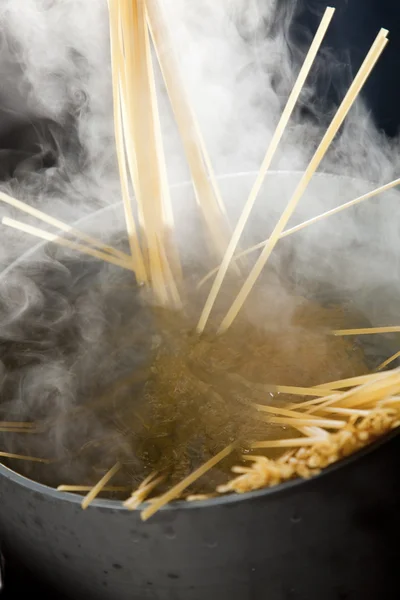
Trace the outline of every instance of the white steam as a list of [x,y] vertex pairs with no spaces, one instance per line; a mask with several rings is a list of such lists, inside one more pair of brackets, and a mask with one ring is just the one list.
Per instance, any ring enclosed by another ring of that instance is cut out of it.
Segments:
[[[114,144],[107,0],[2,0],[0,7],[0,73],[2,77],[1,109],[28,119],[51,118],[58,126],[53,133],[61,151],[58,166],[3,183],[1,189],[69,223],[121,200]],[[278,0],[164,0],[164,4],[183,75],[217,175],[258,170],[300,66],[303,49],[296,50],[288,44],[290,23],[297,3]],[[8,417],[27,417],[33,405],[61,418],[67,407],[72,407],[92,384],[91,377],[105,376],[96,382],[107,384],[106,369],[122,376],[132,365],[132,357],[112,347],[107,337],[114,327],[123,325],[104,291],[117,277],[113,268],[105,267],[94,288],[86,292],[74,270],[79,260],[85,270],[85,259],[77,258],[71,268],[69,262],[43,250],[27,259],[19,271],[8,271],[0,283],[0,349],[23,363],[26,342],[32,342],[34,350],[44,359],[21,369],[17,376],[7,374],[7,357],[0,356],[0,378],[3,395],[8,395]],[[373,325],[396,324],[400,279],[400,232],[398,227],[399,205],[397,193],[391,192],[290,238],[288,249],[292,254],[290,277],[294,280],[317,280],[319,287],[339,290]],[[389,141],[374,127],[367,109],[359,100],[323,163],[324,172],[360,178],[363,182],[316,177],[290,224],[296,224],[399,176],[400,162],[398,140]],[[296,110],[273,163],[273,170],[303,170],[323,133],[323,116],[313,104],[313,79],[309,80],[300,102],[311,109],[312,119]],[[265,239],[298,181],[299,173],[286,177],[268,178],[245,240],[250,243]],[[169,180],[171,184],[186,180],[188,172],[162,83],[158,84]],[[182,249],[188,248],[192,259],[195,205],[191,193],[181,188],[175,197],[177,230]],[[255,174],[237,180],[225,179],[220,186],[232,218],[236,218],[255,178]],[[0,267],[6,267],[33,243],[32,239],[2,227],[0,242]],[[121,218],[107,214],[81,226],[105,240],[120,230]],[[102,423],[79,422],[79,440],[102,433]],[[71,351],[67,356],[57,352],[58,336],[73,330]],[[61,427],[54,432],[57,457],[61,455],[71,430]],[[0,204],[0,214],[28,221],[27,217]],[[329,69],[330,55],[328,48],[318,62],[318,69]],[[60,278],[61,292],[50,278]],[[109,362],[101,373],[105,352]],[[4,122],[0,118],[0,138]]]

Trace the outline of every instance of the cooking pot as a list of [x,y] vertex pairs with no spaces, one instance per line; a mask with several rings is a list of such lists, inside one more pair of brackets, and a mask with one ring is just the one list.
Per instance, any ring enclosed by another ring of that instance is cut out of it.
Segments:
[[[331,467],[311,480],[296,480],[271,489],[192,503],[179,501],[165,507],[146,523],[140,520],[140,509],[129,513],[118,501],[95,500],[85,512],[80,508],[80,496],[62,493],[22,476],[0,464],[0,534],[6,556],[16,558],[68,597],[101,600],[370,600],[398,598],[400,590],[397,571],[400,516],[398,508],[400,488],[400,436],[394,432],[369,447]],[[303,273],[357,298],[357,290],[363,288],[356,303],[372,323],[395,318],[400,272],[396,240],[400,241],[396,216],[400,195],[393,191],[293,235],[293,273],[301,267]],[[375,187],[371,183],[323,174],[314,178],[293,220],[293,224],[353,198]],[[270,173],[261,192],[252,227],[253,240],[265,238],[300,177],[301,173]],[[229,199],[231,217],[235,219],[256,175],[245,173],[219,178],[223,196]],[[181,221],[186,224],[180,241],[186,245],[191,236],[193,194],[189,184],[173,186],[173,198]],[[104,225],[123,223],[119,204],[78,222],[78,227],[92,234]],[[39,260],[45,245],[38,244],[2,273],[3,282],[22,264]],[[365,269],[361,274],[361,266],[369,266],[370,279]],[[381,264],[390,265],[385,272]]]

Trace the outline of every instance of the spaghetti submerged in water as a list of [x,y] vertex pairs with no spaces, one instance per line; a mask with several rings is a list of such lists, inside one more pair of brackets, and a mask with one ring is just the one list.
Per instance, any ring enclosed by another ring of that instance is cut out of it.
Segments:
[[[325,306],[303,293],[268,262],[279,240],[317,221],[397,185],[397,180],[286,231],[286,226],[331,143],[387,43],[387,30],[381,30],[287,205],[251,270],[234,255],[272,160],[335,10],[327,8],[270,144],[260,172],[232,236],[204,143],[181,80],[161,5],[155,0],[109,0],[110,29],[116,145],[129,252],[123,252],[1,193],[0,200],[64,232],[64,238],[9,218],[2,223],[103,262],[104,267],[57,259],[58,271],[80,274],[60,281],[52,272],[36,274],[43,299],[40,311],[54,316],[47,328],[44,317],[31,332],[32,321],[26,321],[26,339],[22,345],[2,341],[7,359],[9,393],[13,393],[29,373],[29,367],[56,352],[74,385],[75,403],[56,413],[43,401],[33,423],[7,421],[0,427],[7,436],[16,435],[14,444],[21,448],[43,449],[50,438],[58,449],[60,430],[64,431],[61,456],[52,461],[16,452],[0,453],[9,460],[22,459],[31,465],[29,473],[63,491],[88,492],[81,504],[86,509],[100,492],[123,498],[126,509],[135,509],[145,501],[150,502],[141,515],[146,520],[169,501],[182,497],[190,501],[231,492],[240,493],[274,485],[296,477],[309,477],[400,425],[400,371],[372,373],[361,347],[354,344],[353,335],[395,332],[400,328],[354,329],[351,312],[340,305]],[[168,187],[152,60],[151,39],[155,49],[185,151],[202,220],[210,266],[220,261],[220,267],[193,285],[174,238],[175,224]],[[100,298],[97,346],[86,332],[87,321],[97,317],[87,311],[88,298]],[[104,285],[101,270],[121,268],[109,287]],[[58,307],[65,316],[67,306],[74,318],[54,319],[61,296],[68,301]],[[398,352],[378,366],[381,371],[398,357]],[[68,473],[80,474],[81,482],[67,481]],[[204,284],[216,274],[208,293]],[[130,195],[131,186],[135,192],[135,205]]]

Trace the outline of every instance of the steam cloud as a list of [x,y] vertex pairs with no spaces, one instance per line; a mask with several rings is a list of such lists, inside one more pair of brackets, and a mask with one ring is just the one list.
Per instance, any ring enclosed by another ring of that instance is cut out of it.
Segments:
[[[104,0],[32,0],[23,6],[14,0],[3,0],[0,7],[0,68],[3,90],[0,95],[0,138],[12,123],[32,123],[40,155],[51,150],[58,158],[50,168],[35,169],[30,162],[2,184],[1,189],[69,223],[121,200],[114,144],[107,5]],[[119,281],[114,269],[65,253],[43,249],[24,260],[16,269],[5,268],[35,241],[3,227],[0,240],[0,266],[5,269],[0,281],[0,378],[4,417],[20,420],[32,413],[56,416],[61,426],[54,430],[53,448],[59,458],[72,434],[78,443],[102,435],[102,422],[80,422],[73,431],[62,422],[66,410],[78,403],[100,372],[93,367],[108,357],[109,373],[122,375],[145,360],[146,347],[137,347],[133,356],[110,347],[109,334],[121,324],[117,311],[110,308],[107,290]],[[303,50],[290,44],[289,30],[297,3],[270,0],[164,0],[182,72],[217,175],[257,171],[301,64]],[[291,254],[290,277],[297,281],[315,281],[327,293],[340,294],[373,325],[396,324],[398,319],[397,300],[400,296],[400,242],[398,193],[390,192],[292,237],[285,246]],[[398,140],[389,141],[375,129],[367,109],[359,99],[323,163],[322,170],[333,176],[315,179],[294,216],[293,225],[399,176]],[[315,78],[319,71],[329,70],[334,60],[326,46],[295,112],[272,166],[277,171],[297,171],[303,169],[322,135],[326,121],[315,98]],[[276,179],[268,177],[245,240],[252,244],[266,238],[300,176],[296,173]],[[169,179],[172,185],[189,179],[164,88],[159,78],[159,92]],[[190,190],[178,186],[175,193],[176,224],[181,246],[191,252],[195,207]],[[234,221],[255,177],[254,173],[234,181],[228,177],[221,181],[223,198]],[[120,232],[123,218],[117,211],[87,222],[82,228],[107,240]],[[58,352],[59,341],[71,336],[68,353]],[[18,450],[19,440],[3,436],[11,451]],[[22,218],[19,213],[0,205],[0,214]],[[82,280],[89,271],[93,285],[88,292]],[[139,307],[132,315],[132,326],[138,326]],[[10,363],[19,365],[17,375],[10,372]],[[98,384],[107,385],[107,374]],[[113,456],[109,446],[103,455]],[[353,182],[335,175],[355,178]]]

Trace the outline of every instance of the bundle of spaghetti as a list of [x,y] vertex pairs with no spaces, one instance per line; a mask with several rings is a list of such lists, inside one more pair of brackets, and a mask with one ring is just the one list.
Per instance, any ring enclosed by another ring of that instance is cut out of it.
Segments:
[[[339,393],[329,406],[318,406],[313,420],[316,427],[324,429],[325,435],[299,438],[291,440],[280,440],[255,443],[251,450],[281,447],[284,453],[279,459],[272,459],[264,455],[243,455],[243,460],[252,462],[251,467],[237,466],[231,470],[238,476],[226,484],[219,486],[217,491],[222,494],[230,492],[242,493],[266,487],[270,487],[298,477],[307,478],[319,474],[322,469],[354,453],[400,426],[400,397],[392,394],[400,394],[400,370],[394,370],[353,389],[351,396],[348,392]],[[296,404],[296,413],[288,412],[297,416],[280,417],[279,422],[292,427],[303,429],[302,412],[305,417],[310,406],[307,402]],[[343,423],[339,431],[319,416],[327,412],[339,414]],[[358,409],[352,409],[354,396],[358,398]],[[371,390],[375,399],[371,406]],[[267,407],[269,411],[274,412],[274,407]],[[298,449],[287,452],[288,448],[297,448]],[[283,411],[275,409],[277,414]]]
[[171,35],[164,12],[164,8],[158,0],[146,0],[147,16],[151,34],[160,67],[181,139],[192,178],[197,202],[202,214],[207,236],[206,240],[211,246],[215,255],[220,258],[225,251],[228,243],[229,228],[225,208],[216,182],[211,163],[206,147],[180,73],[179,63],[175,55]]
[[[177,252],[171,252],[172,241],[171,230],[173,223],[162,142],[148,30],[144,2],[136,0],[110,0],[109,4],[116,141],[127,227],[131,242],[131,252],[134,257],[145,257],[143,268],[144,272],[143,280],[151,283],[156,300],[163,306],[171,302],[179,306],[180,302],[174,275],[179,269]],[[130,194],[130,186],[135,191],[142,246],[137,239],[135,221]]]

